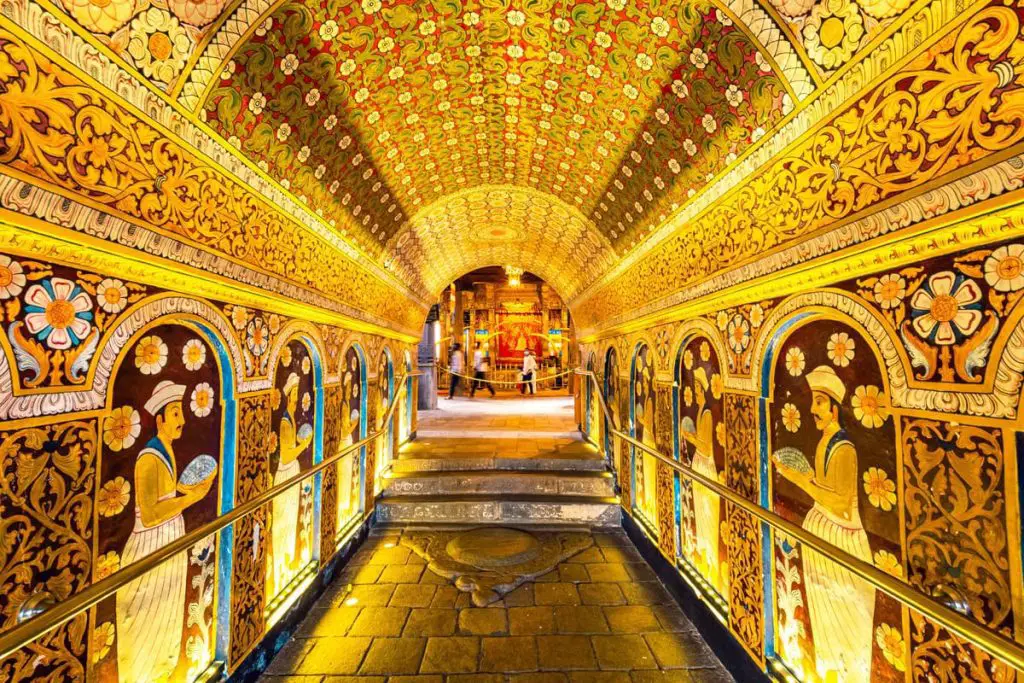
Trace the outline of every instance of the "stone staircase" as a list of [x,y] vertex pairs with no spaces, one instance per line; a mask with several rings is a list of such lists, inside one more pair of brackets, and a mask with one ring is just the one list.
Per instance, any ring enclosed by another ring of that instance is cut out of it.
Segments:
[[601,527],[619,526],[621,519],[612,479],[601,458],[446,457],[442,453],[430,457],[400,458],[394,462],[377,509],[377,522],[391,524],[439,524]]

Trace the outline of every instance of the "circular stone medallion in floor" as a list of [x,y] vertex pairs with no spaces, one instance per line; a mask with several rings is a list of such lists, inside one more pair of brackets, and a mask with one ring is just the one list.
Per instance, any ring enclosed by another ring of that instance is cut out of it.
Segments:
[[538,538],[526,531],[501,527],[494,528],[485,527],[460,532],[447,543],[446,550],[450,557],[458,562],[482,569],[501,569],[529,561],[539,554],[542,546]]

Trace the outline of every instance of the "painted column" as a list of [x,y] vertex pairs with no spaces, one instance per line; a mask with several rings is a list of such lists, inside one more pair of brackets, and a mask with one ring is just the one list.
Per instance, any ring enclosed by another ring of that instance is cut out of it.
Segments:
[[437,391],[434,353],[435,353],[434,323],[438,318],[438,308],[435,304],[431,309],[424,325],[422,338],[417,350],[417,366],[420,373],[422,373],[414,384],[417,390],[416,407],[420,410],[437,410]]

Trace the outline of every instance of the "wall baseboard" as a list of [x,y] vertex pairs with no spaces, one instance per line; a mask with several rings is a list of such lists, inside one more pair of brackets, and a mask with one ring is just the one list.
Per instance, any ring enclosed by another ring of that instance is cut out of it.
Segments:
[[773,679],[761,670],[726,627],[712,611],[711,607],[689,586],[676,569],[661,553],[639,525],[630,515],[623,513],[622,518],[622,527],[645,560],[651,567],[686,615],[698,630],[716,656],[737,681],[756,683],[771,683]]

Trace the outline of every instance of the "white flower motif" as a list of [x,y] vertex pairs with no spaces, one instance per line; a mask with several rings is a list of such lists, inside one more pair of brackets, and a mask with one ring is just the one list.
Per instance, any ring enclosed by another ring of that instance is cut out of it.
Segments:
[[933,336],[934,342],[940,345],[951,345],[957,342],[959,337],[965,337],[974,333],[980,325],[983,317],[979,309],[982,296],[980,289],[974,280],[960,276],[951,271],[944,271],[933,275],[928,279],[927,286],[917,290],[910,301],[913,328],[923,338],[927,339]]
[[607,0],[607,4],[609,8],[616,12],[620,11],[624,9],[626,5],[626,0]]
[[705,114],[701,120],[702,125],[708,133],[713,133],[717,128],[717,122],[712,114],[708,113],[709,114]]
[[670,26],[668,22],[661,17],[654,17],[651,22],[650,27],[652,32],[656,35],[663,38],[669,34],[670,30]]
[[276,132],[276,136],[279,141],[284,142],[290,137],[292,131],[289,123],[285,122],[281,123]]
[[281,59],[280,66],[281,72],[286,76],[292,75],[299,67],[300,63],[297,57],[294,53],[290,53]]
[[16,261],[5,255],[0,254],[0,300],[3,300],[15,297],[22,291],[27,281],[22,266]]
[[190,409],[196,417],[204,417],[210,414],[213,408],[214,400],[214,391],[208,383],[204,382],[199,384],[193,389],[190,399]]
[[338,120],[336,115],[330,114],[325,120],[323,125],[327,131],[331,131],[337,124]]
[[735,84],[731,84],[727,89],[725,95],[727,100],[731,106],[735,107],[740,105],[743,100],[743,94]]
[[838,367],[847,367],[853,359],[855,355],[855,341],[845,332],[839,332],[831,335],[827,344],[827,354],[830,360]]
[[727,335],[729,345],[733,352],[738,354],[743,352],[750,343],[750,326],[747,320],[737,313],[729,323],[727,327]]
[[322,179],[326,171],[326,166],[323,164],[319,164],[315,170],[314,174],[317,179]]
[[389,36],[386,36],[378,42],[378,50],[381,52],[388,52],[394,49],[395,44],[393,39]]
[[321,26],[319,30],[319,36],[324,41],[330,41],[339,34],[339,28],[337,22],[333,20],[326,20]]
[[25,323],[27,330],[52,349],[65,350],[77,345],[87,337],[92,328],[92,300],[76,283],[63,278],[53,277],[30,287],[25,294]]
[[889,273],[880,277],[873,287],[873,297],[878,304],[884,309],[892,309],[898,306],[903,300],[906,294],[906,282],[903,276],[897,273]]
[[422,22],[419,26],[419,33],[424,36],[429,36],[436,32],[436,23],[431,20],[427,20]]
[[342,62],[339,66],[339,73],[343,76],[349,76],[354,72],[356,68],[356,64],[354,60],[350,58]]
[[404,75],[404,68],[400,66],[395,66],[390,69],[388,73],[389,79],[393,81],[402,78]]
[[320,101],[321,97],[320,91],[316,88],[312,88],[305,96],[305,101],[308,107],[313,107]]
[[698,68],[703,70],[709,64],[709,58],[705,52],[700,48],[694,48],[689,57],[691,64]]
[[96,290],[97,303],[100,305],[101,309],[108,313],[119,313],[126,307],[128,294],[127,288],[123,282],[117,279],[111,278],[106,278],[99,283]]
[[187,370],[194,371],[198,370],[203,366],[206,356],[206,349],[204,344],[198,339],[190,339],[184,346],[182,352],[182,361]]
[[144,375],[154,375],[159,373],[167,363],[168,357],[168,347],[161,338],[155,335],[151,335],[141,339],[135,348],[135,358],[134,363],[137,369]]
[[519,27],[524,25],[525,21],[525,15],[522,11],[516,10],[512,10],[507,13],[506,18],[509,24],[514,27]]
[[262,93],[258,91],[251,96],[248,104],[248,108],[254,115],[259,116],[263,111],[267,103],[267,97]]
[[805,354],[798,346],[793,346],[787,352],[785,358],[785,367],[790,375],[796,377],[800,376],[803,372],[806,366]]
[[381,0],[362,0],[361,5],[362,10],[365,14],[370,15],[374,14],[382,8]]
[[687,85],[680,79],[675,79],[673,82],[671,87],[672,91],[678,98],[683,99],[689,95],[689,90]]
[[266,350],[269,343],[269,332],[265,323],[261,317],[256,317],[251,321],[247,327],[247,349],[255,356],[261,356]]
[[297,154],[297,158],[300,163],[304,163],[310,157],[311,151],[307,145],[303,145],[299,150]]
[[631,99],[635,99],[639,96],[639,92],[637,88],[631,84],[628,83],[623,86],[623,93],[627,98]]
[[611,45],[612,41],[611,36],[607,33],[603,31],[600,31],[595,34],[595,42],[599,47],[607,49]]
[[1018,243],[1002,246],[994,250],[984,263],[984,275],[987,283],[999,292],[1011,292],[1016,291],[1024,287],[1024,244]]
[[635,60],[637,67],[644,71],[648,71],[651,70],[654,64],[653,59],[645,53],[638,53]]
[[570,23],[565,19],[560,17],[553,20],[552,26],[555,30],[561,33],[565,33],[569,32],[570,28]]

